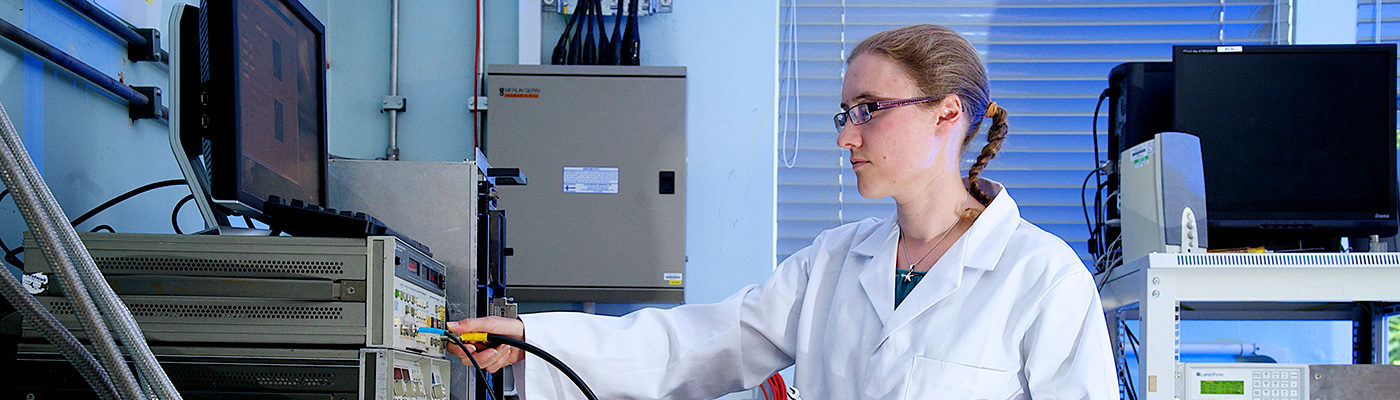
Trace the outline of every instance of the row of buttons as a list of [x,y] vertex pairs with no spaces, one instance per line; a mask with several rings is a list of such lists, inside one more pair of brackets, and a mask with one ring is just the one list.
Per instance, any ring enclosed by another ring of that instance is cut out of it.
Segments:
[[1300,376],[1298,371],[1253,371],[1253,378],[1257,380],[1260,379],[1296,379]]
[[1257,380],[1253,382],[1253,387],[1269,389],[1276,388],[1282,389],[1285,388],[1298,388],[1298,380],[1293,380],[1263,381]]
[[1285,398],[1293,400],[1298,399],[1299,391],[1295,389],[1254,389],[1253,394],[1256,399],[1265,398]]
[[410,293],[403,292],[400,290],[396,289],[394,293],[396,298],[404,301],[415,306],[420,309],[427,309],[431,305],[428,299],[422,299]]

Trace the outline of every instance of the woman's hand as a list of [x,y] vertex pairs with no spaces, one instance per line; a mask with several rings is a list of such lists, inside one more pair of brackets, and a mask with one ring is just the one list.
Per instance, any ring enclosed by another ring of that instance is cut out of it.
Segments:
[[[493,316],[481,318],[471,318],[447,324],[448,331],[458,334],[480,332],[489,333],[524,341],[524,325],[520,320]],[[466,342],[466,346],[481,368],[493,374],[504,367],[524,359],[525,355],[523,351],[507,345],[495,345],[484,342]],[[464,365],[472,365],[460,348],[449,343],[447,347],[449,352],[457,356]]]

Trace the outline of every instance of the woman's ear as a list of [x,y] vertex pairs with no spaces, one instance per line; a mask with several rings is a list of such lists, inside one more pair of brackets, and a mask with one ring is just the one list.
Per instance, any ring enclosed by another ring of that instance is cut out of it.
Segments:
[[954,94],[949,94],[939,101],[937,106],[939,123],[948,122],[956,122],[961,118],[963,109],[960,97]]
[[962,120],[963,112],[962,102],[960,97],[954,94],[949,94],[943,98],[938,102],[935,110],[937,117],[937,125],[940,131],[945,131],[944,127],[951,127],[955,126]]

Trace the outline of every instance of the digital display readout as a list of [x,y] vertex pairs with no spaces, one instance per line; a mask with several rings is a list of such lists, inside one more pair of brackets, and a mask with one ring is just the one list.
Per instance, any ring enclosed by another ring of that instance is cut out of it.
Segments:
[[1244,381],[1201,381],[1201,394],[1209,394],[1244,395]]

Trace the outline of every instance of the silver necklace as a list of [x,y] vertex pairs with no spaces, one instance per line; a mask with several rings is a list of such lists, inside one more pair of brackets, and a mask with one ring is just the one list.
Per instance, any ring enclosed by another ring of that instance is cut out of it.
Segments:
[[917,260],[909,264],[906,271],[903,275],[904,282],[911,282],[913,276],[915,267],[923,261],[934,249],[938,247],[955,226],[961,221],[961,218],[956,218],[950,226],[940,235],[938,240],[934,243],[926,253]]

